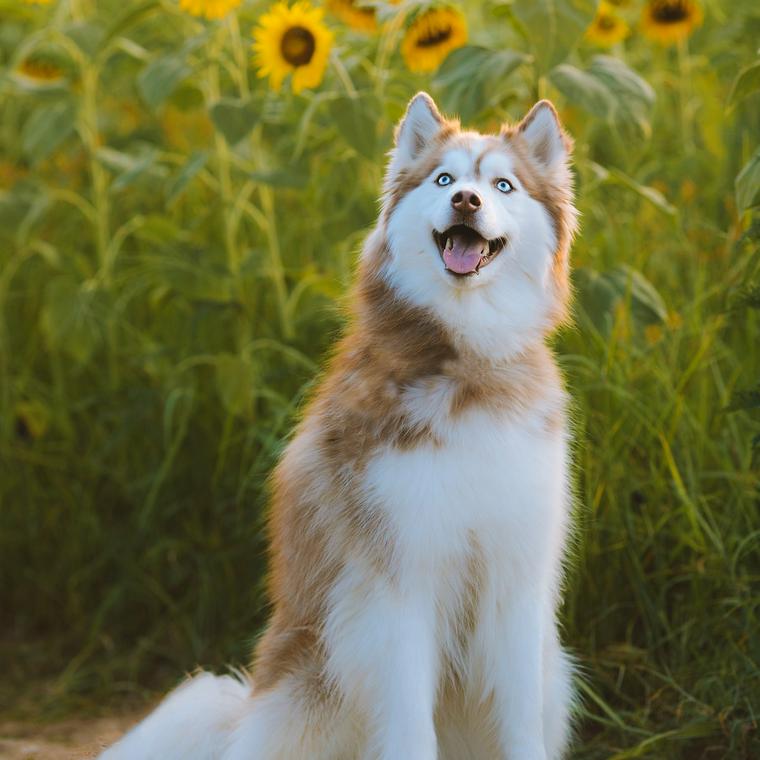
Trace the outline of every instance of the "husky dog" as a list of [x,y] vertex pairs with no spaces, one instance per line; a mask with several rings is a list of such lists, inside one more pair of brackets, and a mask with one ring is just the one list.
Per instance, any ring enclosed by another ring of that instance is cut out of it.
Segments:
[[274,474],[271,516],[271,621],[257,645],[250,678],[198,674],[168,696],[154,712],[101,757],[112,760],[557,760],[567,751],[573,698],[571,661],[560,646],[556,618],[569,519],[568,434],[564,386],[544,338],[565,318],[569,296],[568,257],[576,222],[569,168],[570,143],[550,102],[541,101],[518,123],[490,136],[460,129],[459,122],[443,118],[427,93],[412,99],[398,127],[385,178],[382,211],[362,250],[349,327]]

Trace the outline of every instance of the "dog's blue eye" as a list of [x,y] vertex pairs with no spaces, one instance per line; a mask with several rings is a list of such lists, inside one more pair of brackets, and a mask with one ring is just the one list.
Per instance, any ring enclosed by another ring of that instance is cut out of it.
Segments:
[[508,193],[513,192],[514,188],[512,184],[509,180],[501,179],[496,182],[496,186],[498,190],[504,193]]
[[447,173],[442,173],[437,177],[436,182],[439,186],[445,186],[450,184],[453,180],[452,176]]

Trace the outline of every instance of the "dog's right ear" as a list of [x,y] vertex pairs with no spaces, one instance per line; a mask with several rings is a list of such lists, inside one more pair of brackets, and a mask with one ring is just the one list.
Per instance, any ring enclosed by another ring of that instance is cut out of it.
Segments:
[[401,169],[416,159],[432,139],[437,135],[444,123],[443,119],[430,95],[424,92],[419,92],[410,101],[404,116],[400,121],[395,132],[395,146],[392,152],[388,168],[388,176],[393,177]]

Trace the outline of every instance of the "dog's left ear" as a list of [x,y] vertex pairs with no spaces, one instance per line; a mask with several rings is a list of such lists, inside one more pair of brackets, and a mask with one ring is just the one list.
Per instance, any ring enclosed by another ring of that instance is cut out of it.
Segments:
[[536,161],[547,169],[552,170],[566,166],[572,150],[572,140],[562,129],[556,109],[550,101],[542,100],[536,103],[533,107],[518,125],[516,132],[527,144],[531,154]]
[[395,132],[395,146],[391,154],[388,170],[389,177],[394,176],[400,168],[407,166],[418,157],[429,143],[438,133],[445,122],[431,96],[424,92],[419,92],[410,101],[404,116],[400,121]]

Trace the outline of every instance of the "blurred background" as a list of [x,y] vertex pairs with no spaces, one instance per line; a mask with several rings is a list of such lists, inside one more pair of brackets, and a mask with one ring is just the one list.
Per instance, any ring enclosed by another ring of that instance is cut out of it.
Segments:
[[484,131],[519,118],[539,96],[553,99],[576,142],[576,175],[583,230],[574,248],[575,321],[554,340],[575,404],[577,529],[562,615],[567,643],[577,651],[584,678],[577,758],[760,758],[760,491],[760,190],[760,6],[753,0],[492,0],[444,5],[416,2],[264,2],[257,0],[0,0],[0,648],[0,693],[5,717],[40,721],[144,705],[191,668],[243,664],[266,615],[264,517],[269,471],[341,325],[342,305],[361,240],[375,219],[380,181],[394,125],[414,91],[428,88],[445,111]]

